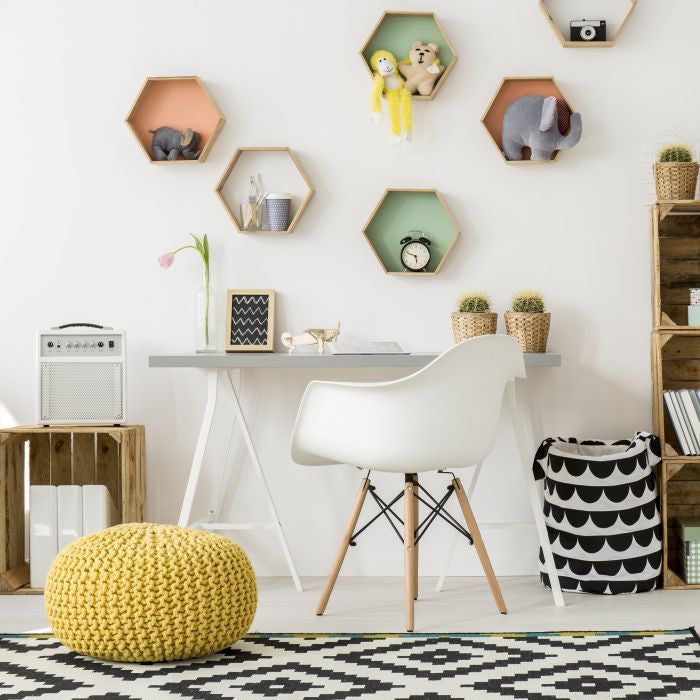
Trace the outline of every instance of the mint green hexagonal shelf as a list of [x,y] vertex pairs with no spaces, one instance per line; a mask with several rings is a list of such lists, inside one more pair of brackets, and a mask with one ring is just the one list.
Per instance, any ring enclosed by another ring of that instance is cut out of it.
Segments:
[[433,12],[394,11],[385,11],[374,28],[360,51],[364,63],[371,76],[370,58],[374,52],[381,49],[390,51],[399,62],[407,58],[413,42],[419,40],[425,43],[435,43],[438,47],[438,57],[446,69],[435,84],[431,94],[423,96],[415,93],[412,97],[416,100],[433,100],[457,62],[457,55],[443,28]]
[[[434,189],[386,189],[362,230],[384,272],[396,275],[425,276],[434,275],[439,271],[460,235],[460,230],[457,223],[439,192]],[[401,261],[401,240],[412,232],[418,231],[430,241],[431,258],[425,272],[408,272]]]

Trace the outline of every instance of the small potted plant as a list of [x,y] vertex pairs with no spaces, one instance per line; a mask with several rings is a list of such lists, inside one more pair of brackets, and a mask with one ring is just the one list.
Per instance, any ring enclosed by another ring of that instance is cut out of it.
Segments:
[[550,324],[550,314],[545,311],[545,306],[542,294],[536,291],[524,290],[514,294],[511,303],[511,311],[505,313],[506,334],[513,336],[519,343],[523,352],[534,352],[541,353],[546,352],[547,341]]
[[466,339],[477,336],[496,333],[497,323],[497,313],[491,312],[491,302],[489,297],[484,293],[470,292],[460,297],[457,304],[457,311],[451,314],[451,318],[454,341],[458,343]]
[[693,161],[693,154],[690,148],[683,144],[668,144],[660,149],[654,169],[657,196],[657,200],[690,200],[695,199],[696,187],[700,165]]

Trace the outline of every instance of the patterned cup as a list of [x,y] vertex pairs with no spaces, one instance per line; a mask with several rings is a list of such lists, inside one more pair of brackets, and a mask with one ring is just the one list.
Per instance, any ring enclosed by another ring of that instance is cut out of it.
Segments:
[[291,211],[291,195],[287,194],[273,194],[266,195],[265,201],[268,226],[269,230],[276,231],[285,231],[289,228]]

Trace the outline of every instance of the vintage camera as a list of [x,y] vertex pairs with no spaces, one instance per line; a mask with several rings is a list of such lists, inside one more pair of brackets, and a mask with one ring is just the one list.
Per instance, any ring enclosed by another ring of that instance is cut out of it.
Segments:
[[570,21],[570,40],[574,41],[591,42],[606,41],[606,20],[583,20]]

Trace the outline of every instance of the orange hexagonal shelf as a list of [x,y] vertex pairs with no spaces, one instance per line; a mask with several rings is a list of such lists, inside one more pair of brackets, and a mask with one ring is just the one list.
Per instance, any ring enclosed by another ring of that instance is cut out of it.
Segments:
[[[584,20],[581,16],[571,17],[571,11],[565,9],[566,3],[562,0],[540,0],[538,4],[553,32],[563,47],[568,48],[604,48],[613,46],[636,6],[638,0],[618,0],[616,4],[620,5],[620,11],[615,13],[615,8],[607,9],[611,16]],[[569,34],[569,39],[565,39],[564,28],[569,24],[565,32]],[[605,27],[605,34],[600,33],[603,26]],[[570,22],[575,22],[577,26],[572,26]],[[580,38],[574,40],[574,34]]]
[[399,62],[407,58],[413,42],[419,40],[425,44],[434,43],[438,45],[438,56],[445,69],[436,82],[431,93],[427,95],[413,94],[415,100],[432,100],[437,94],[457,61],[457,55],[443,28],[433,12],[385,11],[373,29],[360,51],[363,61],[371,76],[373,72],[369,61],[374,52],[381,49],[390,51]]
[[553,163],[557,158],[560,151],[555,151],[550,160],[531,160],[528,147],[523,148],[523,160],[508,160],[505,155],[502,143],[502,130],[505,111],[514,100],[527,95],[553,96],[564,101],[572,112],[574,111],[569,102],[564,96],[553,77],[509,77],[503,78],[500,85],[482,118],[482,123],[499,151],[504,161],[509,164],[532,164]]
[[[385,273],[395,275],[426,276],[437,274],[460,236],[460,228],[439,192],[434,189],[386,189],[364,227],[363,232],[381,267]],[[402,249],[406,238],[417,239],[428,238],[429,244],[430,259],[424,270],[418,272],[410,271],[402,261]]]
[[[224,123],[224,118],[202,81],[197,76],[177,76],[173,77],[150,77],[146,79],[135,102],[125,120],[141,147],[149,162],[161,164],[184,163],[201,163],[205,161],[218,134]],[[152,149],[152,135],[150,131],[166,126],[181,131],[190,128],[202,135],[198,147],[202,151],[197,159],[160,160],[155,158]]]
[[[236,150],[216,187],[215,192],[238,231],[242,233],[292,233],[314,193],[314,189],[294,152],[289,147],[243,147]],[[254,209],[252,216],[249,201],[250,182],[261,193],[257,201],[253,198]],[[272,201],[284,200],[284,210],[280,213],[276,206],[270,207]]]

